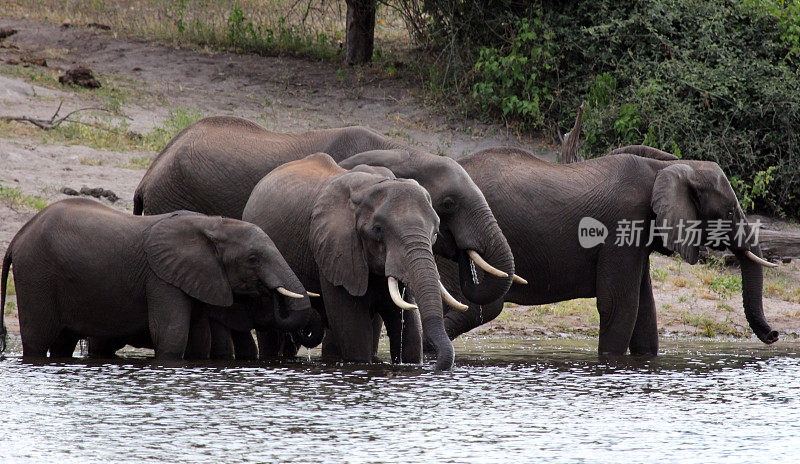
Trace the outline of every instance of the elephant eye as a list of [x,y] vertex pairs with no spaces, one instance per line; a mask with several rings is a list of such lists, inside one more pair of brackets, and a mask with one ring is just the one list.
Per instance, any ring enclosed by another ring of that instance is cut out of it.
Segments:
[[248,256],[247,261],[250,263],[257,263],[259,259],[257,255],[256,254],[252,254]]
[[374,235],[377,239],[382,239],[383,236],[382,232],[382,228],[380,224],[376,224],[372,227],[372,231]]
[[441,207],[443,211],[448,212],[452,212],[455,207],[455,201],[450,197],[446,197],[441,203]]
[[727,216],[730,218],[732,218],[734,215],[734,211],[735,210],[731,209],[727,212]]

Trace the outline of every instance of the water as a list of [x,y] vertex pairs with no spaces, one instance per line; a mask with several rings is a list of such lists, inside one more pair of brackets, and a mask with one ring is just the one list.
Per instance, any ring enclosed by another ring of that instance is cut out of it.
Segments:
[[457,367],[452,373],[434,374],[429,367],[327,364],[304,358],[293,362],[236,364],[190,363],[168,366],[137,357],[110,364],[82,360],[54,363],[27,362],[14,355],[0,362],[0,463],[53,462],[63,463],[140,462],[365,462],[503,462],[687,462],[799,462],[800,454],[800,345],[783,342],[771,347],[750,343],[664,342],[665,354],[652,360],[599,361],[594,340],[491,340],[456,341]]

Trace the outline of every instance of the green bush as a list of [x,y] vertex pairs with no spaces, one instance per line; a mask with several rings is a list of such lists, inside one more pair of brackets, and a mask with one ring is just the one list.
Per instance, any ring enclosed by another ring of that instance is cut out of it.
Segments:
[[440,79],[439,86],[465,93],[463,82],[468,82],[473,106],[481,114],[500,117],[526,129],[561,131],[572,126],[577,106],[584,100],[588,102],[584,116],[583,156],[599,156],[622,144],[643,143],[667,150],[685,158],[717,161],[732,179],[743,206],[800,217],[800,47],[800,8],[797,3],[780,0],[645,0],[535,3],[524,8],[512,0],[439,0],[428,10],[432,44],[440,48],[439,72],[430,72],[430,77]]

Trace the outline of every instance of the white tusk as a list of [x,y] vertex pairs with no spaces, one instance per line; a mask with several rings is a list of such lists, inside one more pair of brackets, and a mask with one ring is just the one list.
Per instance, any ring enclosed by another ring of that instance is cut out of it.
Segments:
[[283,287],[279,287],[275,290],[279,293],[287,297],[301,299],[305,296],[288,290]]
[[439,283],[442,296],[445,302],[452,307],[456,309],[461,311],[465,311],[469,309],[469,307],[455,299],[445,288],[441,281]]
[[476,251],[472,250],[467,250],[468,255],[474,262],[477,265],[486,272],[495,276],[502,278],[507,278],[508,274],[500,270],[493,267],[480,256]]
[[321,295],[320,294],[308,291],[306,291],[307,295],[310,297],[321,297]]
[[747,257],[751,259],[753,261],[763,266],[767,267],[774,268],[778,267],[778,265],[765,260],[759,257],[750,251],[746,252]]
[[412,310],[419,309],[417,305],[409,303],[403,300],[400,294],[399,290],[398,281],[394,277],[390,276],[388,278],[388,286],[390,295],[393,302],[400,308],[406,310]]
[[513,278],[513,282],[519,284],[524,285],[528,285],[528,281],[521,277],[517,275],[514,275]]

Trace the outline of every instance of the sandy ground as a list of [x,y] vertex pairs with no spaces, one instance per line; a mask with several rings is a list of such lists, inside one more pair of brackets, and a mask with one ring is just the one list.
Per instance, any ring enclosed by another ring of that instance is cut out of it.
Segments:
[[[502,127],[469,120],[454,120],[435,114],[395,80],[378,72],[349,70],[335,64],[294,59],[183,50],[117,37],[112,32],[100,32],[0,18],[0,28],[12,27],[20,32],[0,42],[0,64],[30,56],[46,57],[49,70],[84,64],[108,80],[123,82],[133,96],[122,103],[121,111],[127,116],[130,130],[145,134],[160,126],[173,108],[188,108],[206,115],[234,115],[253,119],[272,130],[293,131],[364,124],[407,143],[452,156],[491,146],[511,145],[541,152],[547,148],[533,140],[517,139]],[[154,156],[153,152],[95,150],[86,146],[48,143],[40,133],[27,136],[0,132],[0,186],[19,188],[24,194],[39,196],[50,202],[67,197],[58,191],[62,188],[100,187],[113,190],[121,199],[111,206],[131,210],[133,192],[145,170],[126,167],[133,159]],[[654,283],[661,327],[664,334],[748,336],[749,332],[741,310],[741,295],[715,292],[708,285],[713,276],[726,275],[737,270],[712,271],[703,266],[689,266],[661,256],[654,256],[652,266],[660,279]],[[497,320],[479,329],[476,334],[540,334],[562,336],[577,333],[592,335],[597,329],[597,314],[592,300],[582,300],[541,307],[509,307]],[[0,78],[0,114],[49,117],[61,101],[65,111],[103,103],[104,99],[92,92],[47,88],[8,72]],[[764,302],[768,318],[778,330],[792,337],[800,332],[800,265],[793,263],[771,272],[768,279],[775,287]],[[36,213],[33,209],[0,203],[0,254],[4,251],[18,229]],[[12,331],[18,330],[14,309],[7,309],[6,321]]]

